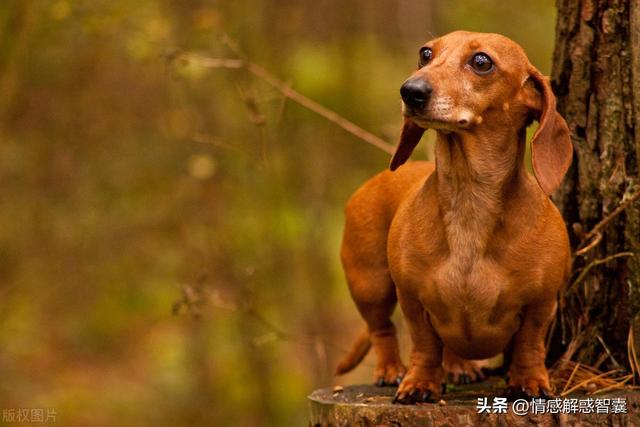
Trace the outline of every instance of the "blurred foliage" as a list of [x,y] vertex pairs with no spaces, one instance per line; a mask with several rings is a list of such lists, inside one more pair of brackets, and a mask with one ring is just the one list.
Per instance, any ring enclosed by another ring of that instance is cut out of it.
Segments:
[[220,36],[228,34],[246,56],[312,98],[391,142],[398,136],[400,121],[398,87],[415,65],[418,47],[431,36],[457,29],[500,32],[521,43],[541,70],[549,72],[554,34],[554,2],[494,1],[326,0],[314,3],[301,0],[174,1],[164,0],[6,0],[0,3],[0,378],[0,408],[56,408],[58,422],[71,426],[208,425],[305,425],[307,393],[322,385],[370,381],[372,361],[340,380],[331,377],[334,364],[363,325],[349,297],[338,259],[344,201],[360,183],[387,165],[388,156],[314,114],[288,101],[267,85],[238,70],[213,70],[169,61],[176,52],[191,51],[213,57],[236,57]]

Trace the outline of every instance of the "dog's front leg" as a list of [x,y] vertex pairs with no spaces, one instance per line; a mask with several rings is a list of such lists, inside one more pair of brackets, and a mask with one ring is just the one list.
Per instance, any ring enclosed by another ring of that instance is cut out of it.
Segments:
[[538,302],[525,307],[522,325],[514,337],[512,359],[509,371],[508,387],[506,393],[508,398],[514,398],[537,396],[546,397],[552,394],[547,370],[545,366],[545,338],[548,327],[555,313],[556,307],[556,299]]
[[398,297],[413,343],[413,348],[410,359],[410,368],[399,386],[394,399],[394,403],[410,404],[417,402],[433,402],[439,400],[443,377],[442,362],[443,344],[435,332],[422,305],[419,300],[417,295],[404,295],[398,290]]

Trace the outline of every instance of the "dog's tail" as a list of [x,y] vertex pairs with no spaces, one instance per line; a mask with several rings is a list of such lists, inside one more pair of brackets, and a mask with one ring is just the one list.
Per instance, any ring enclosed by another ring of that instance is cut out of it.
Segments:
[[360,333],[350,352],[340,361],[336,370],[336,375],[342,375],[352,370],[362,361],[369,351],[371,347],[371,342],[368,330],[366,329]]

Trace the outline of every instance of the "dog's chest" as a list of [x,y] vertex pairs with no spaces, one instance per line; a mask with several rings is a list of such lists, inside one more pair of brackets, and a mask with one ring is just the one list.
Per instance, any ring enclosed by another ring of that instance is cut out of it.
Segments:
[[474,313],[481,316],[491,313],[499,302],[500,295],[507,290],[509,283],[506,272],[493,261],[482,259],[473,260],[452,256],[434,270],[425,287],[423,298],[430,302],[446,308],[449,313],[459,312]]
[[518,309],[508,296],[512,294],[508,276],[501,268],[493,262],[481,259],[471,264],[462,264],[454,258],[436,268],[419,294],[425,310],[430,317],[432,324],[444,342],[459,352],[475,349],[478,353],[464,353],[470,357],[487,357],[500,351],[508,340],[517,324],[516,320]]

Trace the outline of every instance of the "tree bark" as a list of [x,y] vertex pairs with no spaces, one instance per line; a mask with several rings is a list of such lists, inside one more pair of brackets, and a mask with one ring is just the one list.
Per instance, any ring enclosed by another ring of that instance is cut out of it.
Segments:
[[[552,84],[558,100],[558,110],[565,118],[571,131],[575,151],[574,162],[562,186],[554,197],[568,225],[574,247],[579,244],[583,236],[624,201],[640,190],[638,169],[640,162],[640,0],[557,0],[556,44],[553,61]],[[577,256],[574,265],[575,273],[595,260],[629,251],[635,255],[623,255],[590,269],[584,279],[569,288],[564,296],[564,307],[556,324],[550,354],[559,355],[572,338],[582,336],[582,343],[574,359],[591,365],[597,363],[602,354],[609,354],[604,365],[628,367],[627,342],[631,325],[636,333],[640,332],[640,202],[635,202],[614,218],[602,231],[602,241],[584,255]]]

